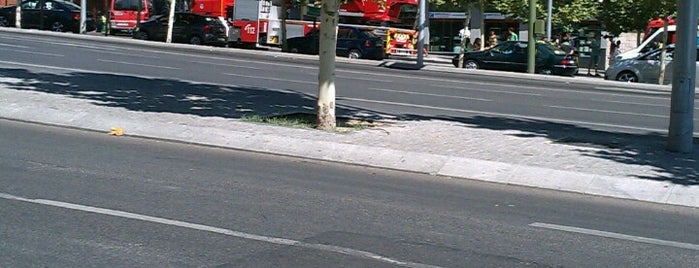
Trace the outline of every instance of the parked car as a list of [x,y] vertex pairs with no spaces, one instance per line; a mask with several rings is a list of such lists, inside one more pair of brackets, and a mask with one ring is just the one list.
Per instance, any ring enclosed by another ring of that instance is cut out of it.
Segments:
[[[499,44],[489,49],[478,51],[464,52],[464,68],[471,69],[481,69],[511,71],[523,72],[527,72],[528,48],[528,43],[521,41],[508,41]],[[536,60],[535,71],[538,73],[549,74],[566,75],[571,76],[577,73],[578,68],[574,59],[562,50],[549,44],[543,43],[536,43]],[[458,67],[459,55],[455,55],[452,60],[453,66]]]
[[[337,56],[348,57],[352,59],[383,59],[385,55],[383,39],[375,34],[371,29],[351,26],[338,26],[336,53]],[[314,29],[304,36],[294,37],[287,39],[287,47],[285,52],[300,53],[317,55],[319,50],[319,29]]]
[[[25,0],[21,2],[21,24],[22,28],[29,28],[62,32],[69,32],[80,33],[81,7],[73,2],[61,0]],[[13,27],[17,24],[15,20],[16,14],[17,6],[7,6],[0,9],[0,27]],[[86,31],[95,31],[96,25],[93,16],[90,12],[86,12]]]
[[[660,69],[660,62],[662,50],[658,48],[634,58],[617,60],[605,71],[605,79],[610,80],[614,80],[628,82],[637,82],[658,84]],[[666,66],[663,84],[669,84],[672,82],[673,72],[674,45],[669,45],[666,49]],[[698,62],[696,75],[699,77],[699,64]],[[697,49],[697,56],[699,56],[699,46]]]
[[[215,17],[185,12],[176,12],[174,16],[174,21],[172,33],[172,42],[187,43],[197,45],[206,45],[225,46],[227,43],[227,37],[225,27],[219,19]],[[167,36],[167,32],[169,20],[167,15],[156,15],[141,23],[134,31],[133,38],[144,40],[165,41]]]

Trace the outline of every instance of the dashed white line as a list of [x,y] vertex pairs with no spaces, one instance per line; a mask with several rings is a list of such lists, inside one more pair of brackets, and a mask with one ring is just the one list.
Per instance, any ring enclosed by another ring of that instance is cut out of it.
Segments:
[[308,243],[296,240],[252,234],[238,231],[199,224],[175,220],[122,211],[83,205],[52,200],[40,199],[31,199],[12,195],[5,193],[0,193],[0,198],[4,199],[49,206],[118,217],[138,220],[148,222],[179,227],[208,232],[226,235],[243,239],[251,240],[286,246],[292,246],[335,253],[387,263],[404,267],[417,268],[440,268],[438,266],[406,261],[402,261],[366,251],[342,247],[323,244]]
[[458,96],[448,95],[429,93],[414,92],[410,91],[400,90],[387,89],[379,88],[367,88],[370,90],[389,92],[396,93],[414,95],[430,96],[439,97],[444,97],[452,99],[463,99],[467,100],[486,101],[494,101],[490,99],[478,98],[464,97]]
[[552,224],[536,222],[528,225],[535,227],[569,232],[598,236],[609,238],[625,240],[650,244],[672,247],[694,250],[699,251],[699,245],[695,244],[664,240],[650,238],[623,234],[611,232],[583,228]]
[[165,66],[153,65],[147,64],[133,63],[131,62],[117,61],[102,59],[96,59],[99,61],[104,62],[121,64],[128,65],[132,65],[148,67],[159,68],[166,69],[179,70],[180,68]]
[[553,105],[551,106],[547,106],[547,107],[559,109],[573,110],[577,111],[594,112],[602,113],[617,114],[626,115],[639,116],[657,118],[661,118],[666,119],[670,117],[666,116],[658,115],[645,114],[626,112],[613,111],[609,110],[595,109],[583,108],[575,107],[571,107],[557,106]]
[[288,82],[298,83],[309,84],[317,85],[318,83],[317,81],[313,81],[293,80],[289,79],[277,78],[266,76],[260,76],[244,75],[232,73],[223,73],[224,75],[231,76],[241,77],[245,78],[249,78],[265,80]]

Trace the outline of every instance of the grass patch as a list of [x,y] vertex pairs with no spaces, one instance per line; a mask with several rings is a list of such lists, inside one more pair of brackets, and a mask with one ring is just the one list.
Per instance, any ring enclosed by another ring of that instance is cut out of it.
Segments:
[[[315,114],[301,113],[294,113],[285,115],[271,116],[268,117],[256,115],[245,115],[241,117],[241,120],[247,122],[269,124],[279,126],[299,128],[314,128],[317,126],[316,121],[317,119]],[[336,129],[337,132],[348,132],[387,125],[385,123],[381,123],[370,120],[365,120],[349,118],[340,118],[342,117],[336,119],[337,126]]]

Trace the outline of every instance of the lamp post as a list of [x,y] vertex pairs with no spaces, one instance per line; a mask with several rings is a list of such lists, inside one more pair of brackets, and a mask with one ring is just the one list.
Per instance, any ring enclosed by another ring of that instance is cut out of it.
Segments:
[[547,41],[551,42],[552,18],[552,0],[548,0],[547,15],[546,35]]

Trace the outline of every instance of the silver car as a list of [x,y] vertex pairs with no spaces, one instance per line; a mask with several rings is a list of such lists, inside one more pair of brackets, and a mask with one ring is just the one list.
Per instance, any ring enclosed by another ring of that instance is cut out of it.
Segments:
[[[660,69],[660,60],[662,49],[655,49],[635,58],[619,60],[615,61],[605,72],[605,79],[629,82],[637,82],[658,84]],[[666,49],[666,66],[663,84],[670,84],[672,81],[674,49],[674,45],[669,45]],[[699,63],[697,66],[697,77],[699,77]],[[699,56],[699,47],[696,52]]]

